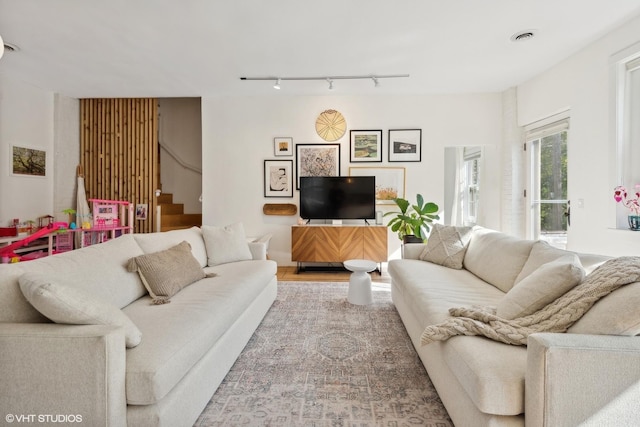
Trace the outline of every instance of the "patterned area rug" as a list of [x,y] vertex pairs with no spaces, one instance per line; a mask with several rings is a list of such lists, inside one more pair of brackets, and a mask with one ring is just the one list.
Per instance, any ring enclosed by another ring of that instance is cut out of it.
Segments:
[[453,425],[416,353],[392,302],[389,284],[373,284],[374,303],[366,306],[351,305],[346,299],[348,283],[279,282],[278,297],[231,370],[195,424],[199,427],[228,426],[384,426],[388,427],[415,426],[449,427]]

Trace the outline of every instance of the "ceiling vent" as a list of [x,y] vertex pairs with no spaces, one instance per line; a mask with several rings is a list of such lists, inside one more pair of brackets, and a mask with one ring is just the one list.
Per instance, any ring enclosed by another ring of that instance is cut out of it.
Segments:
[[509,39],[513,42],[520,42],[532,39],[535,35],[535,30],[526,30],[515,33]]

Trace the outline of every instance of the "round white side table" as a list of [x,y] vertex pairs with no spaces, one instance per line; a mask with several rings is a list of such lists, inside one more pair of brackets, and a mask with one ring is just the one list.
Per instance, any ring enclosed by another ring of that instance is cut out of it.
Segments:
[[367,273],[375,270],[377,266],[374,261],[359,259],[351,259],[343,262],[344,267],[352,273],[350,277],[348,292],[348,302],[357,305],[364,305],[373,303],[371,285],[371,276]]

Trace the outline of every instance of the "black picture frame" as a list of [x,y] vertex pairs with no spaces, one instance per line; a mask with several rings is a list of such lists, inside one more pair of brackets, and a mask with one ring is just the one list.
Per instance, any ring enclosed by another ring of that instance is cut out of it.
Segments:
[[350,163],[361,163],[382,162],[383,157],[382,130],[350,130]]
[[388,152],[389,162],[421,162],[422,143],[421,138],[421,129],[390,129],[388,132]]
[[300,176],[340,176],[340,144],[296,144],[296,189],[300,189]]
[[264,160],[264,198],[289,198],[293,197],[293,160]]

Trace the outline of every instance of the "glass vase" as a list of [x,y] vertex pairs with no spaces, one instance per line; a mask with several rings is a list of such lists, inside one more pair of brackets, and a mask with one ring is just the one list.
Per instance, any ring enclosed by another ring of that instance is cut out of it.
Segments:
[[640,215],[629,215],[628,218],[629,228],[634,231],[640,231]]

